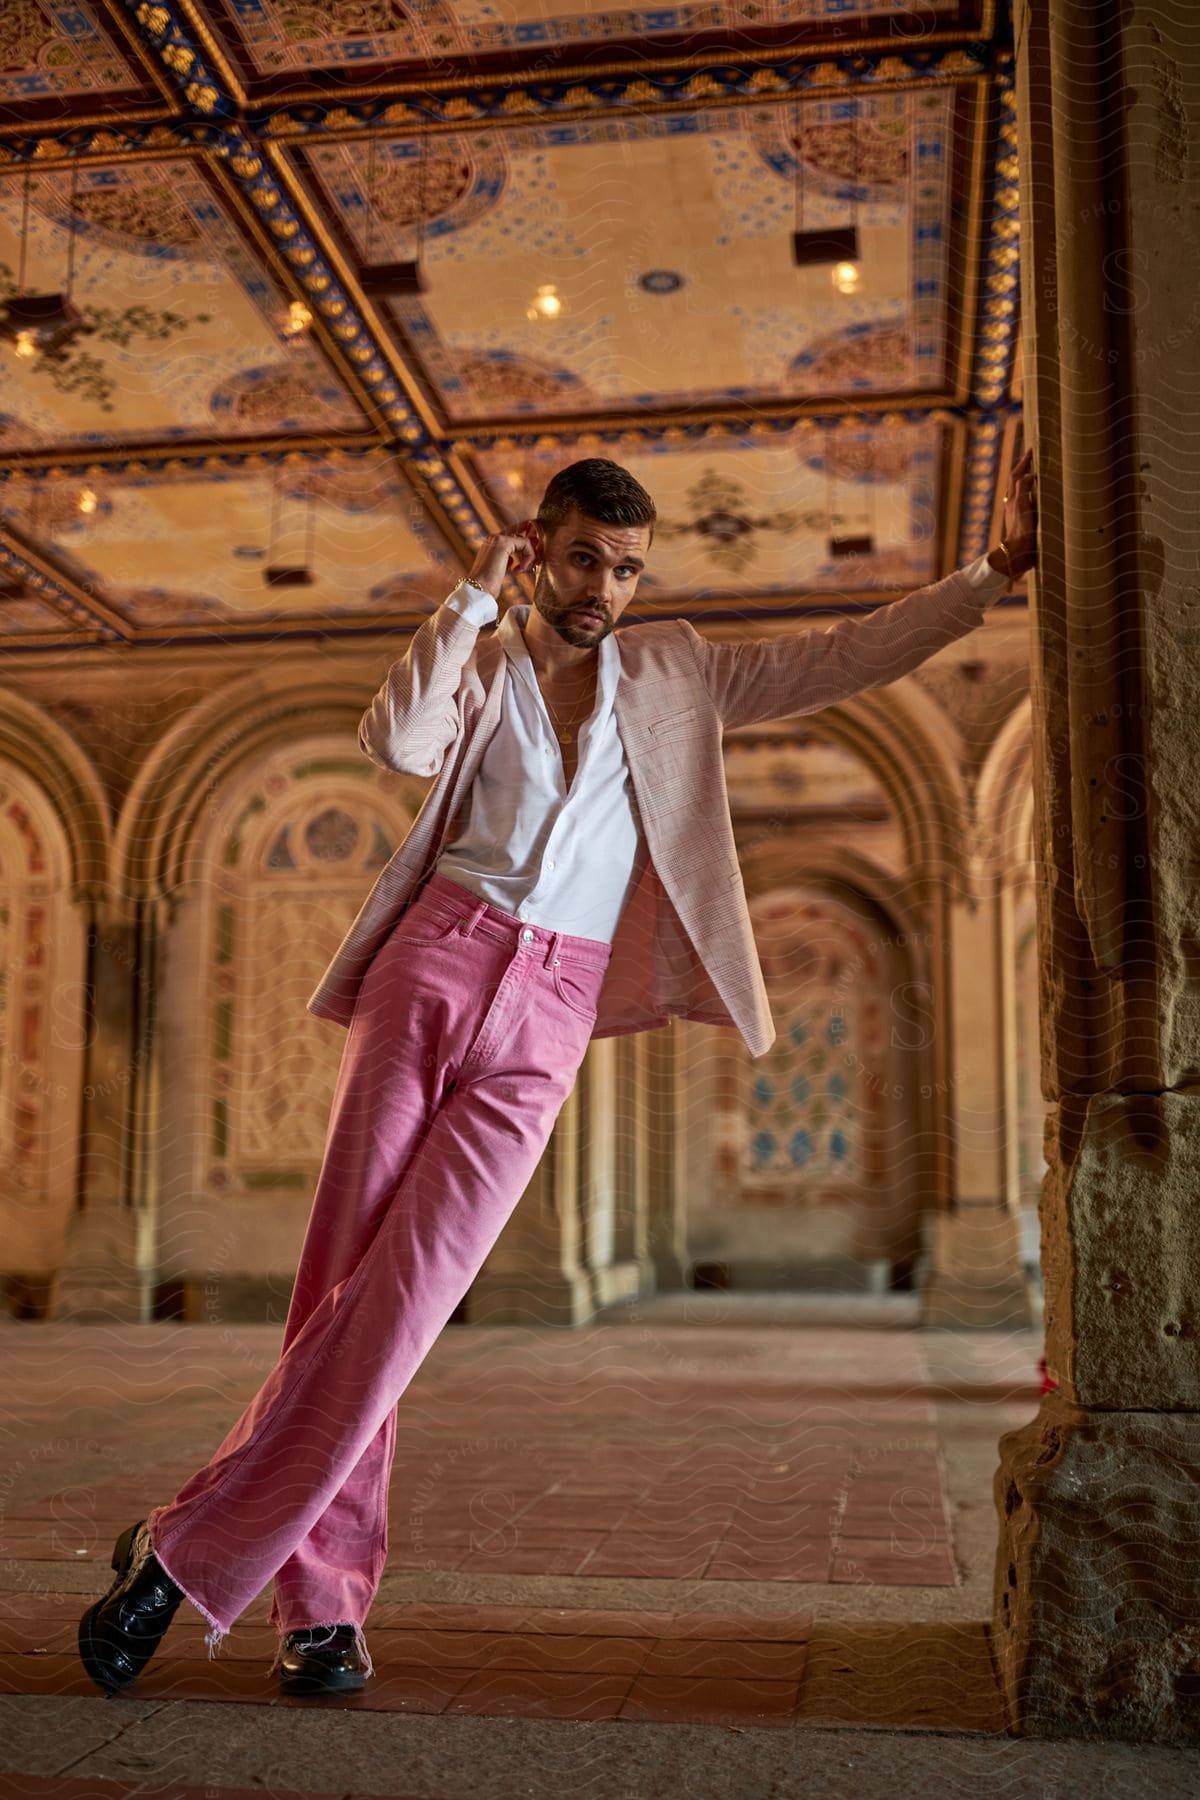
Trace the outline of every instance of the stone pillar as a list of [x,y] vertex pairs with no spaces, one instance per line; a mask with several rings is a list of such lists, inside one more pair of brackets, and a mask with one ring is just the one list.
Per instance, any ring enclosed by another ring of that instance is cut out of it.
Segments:
[[158,937],[158,916],[153,904],[123,905],[96,900],[87,927],[87,984],[91,1001],[84,1056],[79,1204],[68,1225],[65,1258],[58,1280],[53,1315],[56,1320],[139,1322],[150,1317],[154,1277],[152,1122],[154,1073],[154,966]]
[[1009,1114],[1005,1059],[1009,1050],[1002,1027],[1004,986],[999,908],[986,871],[977,871],[976,891],[959,897],[947,910],[947,943],[943,966],[948,992],[944,1013],[949,1033],[945,1105],[949,1139],[950,1205],[931,1216],[930,1268],[922,1294],[922,1323],[931,1326],[967,1328],[1027,1326],[1032,1314],[1021,1258],[1019,1211],[1010,1192],[1008,1138],[1019,1130],[1019,1120]]
[[647,1249],[649,1202],[649,1097],[646,1090],[646,1071],[649,1052],[647,1034],[637,1033],[613,1039],[616,1061],[616,1110],[614,1252],[618,1262],[635,1265],[637,1285],[633,1292],[640,1294],[652,1290],[654,1276]]
[[537,1169],[470,1289],[466,1305],[468,1323],[575,1325],[592,1316],[592,1290],[586,1266],[580,1174],[581,1145],[583,1141],[584,1073],[581,1068],[575,1087],[561,1110]]
[[1041,1212],[1048,1362],[1060,1385],[1030,1424],[1003,1439],[996,1488],[1000,1524],[993,1645],[1015,1729],[1034,1734],[1200,1742],[1200,929],[1197,924],[1200,764],[1200,598],[1195,497],[1200,488],[1200,38],[1175,7],[1146,0],[1019,0],[1015,12],[1021,140],[1022,279],[1027,441],[1035,445],[1041,546],[1034,596],[1034,746],[1044,1090],[1051,1107]]
[[645,1089],[646,1037],[593,1041],[535,1175],[470,1290],[465,1313],[470,1322],[581,1324],[607,1305],[635,1297],[654,1285],[646,1244],[651,1138],[649,1123],[655,1112]]
[[677,1291],[685,1288],[688,1269],[687,1230],[687,1198],[681,1140],[686,1118],[685,1097],[681,1091],[683,1078],[683,1049],[680,1026],[677,1022],[648,1034],[645,1070],[648,1152],[648,1193],[647,1250],[658,1291]]
[[617,1055],[619,1040],[601,1039],[592,1043],[585,1063],[586,1129],[581,1142],[581,1193],[587,1258],[595,1310],[639,1295],[640,1269],[636,1254],[631,1254],[628,1210],[622,1208],[619,1184],[624,1168],[624,1143],[632,1122],[621,1110]]

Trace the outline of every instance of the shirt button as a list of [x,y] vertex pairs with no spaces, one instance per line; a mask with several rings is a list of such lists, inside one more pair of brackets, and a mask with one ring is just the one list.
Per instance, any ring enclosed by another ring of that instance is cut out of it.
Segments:
[[534,932],[527,928],[522,931],[521,936],[523,942],[528,943],[532,943],[534,939]]
[[547,865],[549,869],[553,870],[556,865],[554,859],[549,859]]

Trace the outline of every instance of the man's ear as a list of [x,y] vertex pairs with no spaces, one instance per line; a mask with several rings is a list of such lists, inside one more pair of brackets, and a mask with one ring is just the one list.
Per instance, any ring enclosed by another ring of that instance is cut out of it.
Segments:
[[533,550],[535,561],[539,564],[544,561],[545,553],[545,535],[542,527],[536,519],[528,520],[523,528],[523,534],[528,538]]

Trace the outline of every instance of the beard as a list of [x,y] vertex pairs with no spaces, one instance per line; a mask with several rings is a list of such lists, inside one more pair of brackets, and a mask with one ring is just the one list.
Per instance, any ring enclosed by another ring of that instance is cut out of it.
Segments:
[[532,604],[545,620],[568,645],[583,649],[595,648],[614,629],[614,623],[603,606],[596,609],[603,615],[601,624],[593,626],[578,616],[579,602],[569,606],[558,595],[547,567],[543,564],[539,571],[534,590]]

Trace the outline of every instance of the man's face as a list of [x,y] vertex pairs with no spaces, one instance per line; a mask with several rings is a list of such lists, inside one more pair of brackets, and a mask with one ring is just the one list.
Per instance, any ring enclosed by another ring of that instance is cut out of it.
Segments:
[[541,562],[533,598],[534,607],[568,644],[580,648],[594,648],[607,636],[634,595],[649,544],[650,527],[606,524],[591,518],[574,506],[566,520],[547,534],[534,524],[530,533]]

